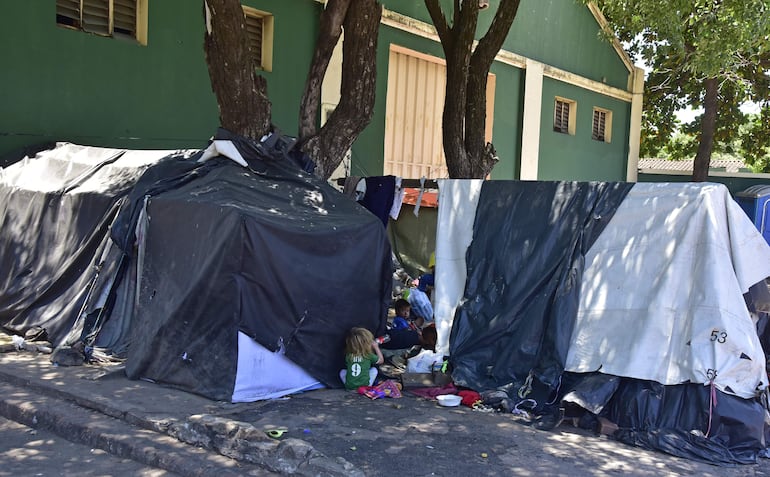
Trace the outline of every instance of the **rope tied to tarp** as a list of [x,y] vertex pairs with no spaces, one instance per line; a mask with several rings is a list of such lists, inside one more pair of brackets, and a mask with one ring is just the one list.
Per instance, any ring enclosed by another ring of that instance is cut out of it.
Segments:
[[709,438],[711,430],[712,424],[713,413],[714,409],[717,404],[717,398],[716,387],[713,379],[709,383],[710,389],[709,407],[708,426],[705,435],[706,438]]

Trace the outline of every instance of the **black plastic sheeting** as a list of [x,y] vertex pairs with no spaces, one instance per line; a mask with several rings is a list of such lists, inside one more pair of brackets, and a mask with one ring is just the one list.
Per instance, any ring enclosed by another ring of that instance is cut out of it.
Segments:
[[690,383],[666,386],[656,382],[619,377],[597,373],[580,374],[565,373],[561,390],[563,404],[573,404],[597,416],[605,417],[620,427],[613,436],[625,443],[715,465],[755,464],[759,455],[766,447],[769,425],[766,404],[763,400],[764,393],[755,399],[745,399],[722,392],[708,385]]
[[[88,297],[100,256],[108,244],[109,228],[124,198],[145,167],[133,169],[122,167],[114,171],[106,167],[120,157],[121,152],[88,169],[76,170],[83,165],[47,158],[41,170],[54,177],[70,170],[72,180],[51,191],[29,190],[14,186],[0,185],[0,307],[0,326],[13,333],[23,335],[26,330],[38,326],[46,330],[49,340],[56,345],[60,344],[78,319]],[[103,187],[99,190],[81,191],[78,186],[98,173]],[[38,183],[45,184],[47,179],[41,176]]]
[[[344,367],[344,336],[352,326],[363,326],[380,335],[384,330],[391,290],[391,252],[385,229],[374,215],[308,172],[314,168],[308,158],[290,149],[292,141],[278,136],[259,144],[220,129],[214,139],[231,140],[249,164],[247,169],[222,156],[197,164],[201,151],[193,157],[176,154],[161,159],[155,164],[114,178],[104,177],[104,189],[98,193],[69,194],[78,184],[68,184],[59,191],[47,193],[0,186],[0,326],[20,335],[33,326],[44,327],[55,346],[83,342],[126,360],[126,373],[132,378],[146,378],[219,400],[230,400],[235,382],[238,331],[245,333],[269,350],[283,349],[288,358],[329,387],[341,387],[337,372]],[[50,164],[51,175],[69,164]],[[81,178],[88,178],[94,171],[83,171]],[[142,221],[145,204],[149,220]]]
[[550,400],[558,385],[564,366],[578,307],[584,255],[604,228],[633,185],[628,183],[545,182],[486,181],[482,186],[474,224],[473,239],[466,254],[467,276],[464,300],[457,309],[450,337],[450,352],[454,383],[478,390],[503,389],[511,395],[535,399],[540,404]]
[[[391,280],[390,246],[383,226],[375,216],[325,183],[301,171],[294,163],[259,154],[254,147],[243,147],[240,139],[236,144],[251,168],[246,169],[223,157],[210,160],[217,163],[204,174],[192,169],[195,180],[187,180],[186,165],[163,173],[174,179],[142,190],[166,189],[147,201],[148,226],[137,256],[143,262],[126,371],[130,378],[147,378],[216,399],[231,399],[237,362],[237,331],[245,333],[269,350],[283,349],[287,357],[330,388],[342,386],[337,373],[344,365],[344,335],[352,326],[363,326],[380,335],[384,330]],[[133,227],[120,225],[121,234]]]

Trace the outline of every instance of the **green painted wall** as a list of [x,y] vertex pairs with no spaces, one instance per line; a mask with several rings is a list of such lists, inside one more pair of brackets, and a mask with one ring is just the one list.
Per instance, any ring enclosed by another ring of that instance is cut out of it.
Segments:
[[[540,158],[538,173],[538,180],[581,180],[622,181],[626,179],[626,168],[628,152],[628,132],[630,117],[630,104],[549,78],[544,78],[541,121]],[[575,135],[553,132],[553,123],[555,100],[556,95],[577,102]],[[612,133],[610,144],[591,139],[593,107],[598,107],[612,111]]]
[[[0,31],[0,45],[4,66],[0,71],[0,100],[3,105],[0,117],[0,159],[12,150],[45,141],[56,140],[103,146],[138,148],[163,148],[202,147],[218,125],[218,112],[210,84],[202,47],[204,27],[200,3],[187,0],[149,0],[148,46],[56,27],[54,2],[37,1],[13,2],[12,13],[15,20]],[[545,78],[540,177],[615,180],[624,178],[629,105]],[[609,84],[625,82],[625,69],[611,46],[597,39],[598,26],[588,10],[570,0],[524,0],[507,46],[514,51],[591,78],[606,73]],[[244,4],[275,14],[274,71],[264,73],[273,107],[273,122],[285,133],[295,135],[299,103],[313,51],[321,5],[311,0],[243,0]],[[382,174],[389,45],[395,44],[443,58],[441,44],[382,25],[378,51],[378,80],[374,119],[353,146],[353,175]],[[491,71],[497,76],[493,141],[501,160],[492,173],[493,179],[518,178],[523,100],[523,70],[495,62]],[[590,107],[579,107],[579,135],[571,139],[551,133],[552,98],[556,94],[577,100],[580,105],[594,105],[613,110],[613,143],[607,145],[590,140]],[[429,21],[421,0],[384,0],[385,7]],[[482,13],[482,22],[491,17],[494,6]],[[567,49],[554,39],[570,37]],[[563,37],[544,34],[555,31],[562,32]]]
[[[393,28],[381,26],[378,42],[377,71],[377,88],[374,118],[352,147],[352,175],[379,175],[383,174],[385,120],[389,53],[391,44],[397,45],[442,58],[444,57],[440,44],[434,41],[415,36]],[[518,169],[518,159],[520,152],[520,139],[522,108],[522,71],[516,68],[497,63],[490,69],[496,76],[495,115],[493,127],[493,142],[501,159],[492,173],[494,178],[514,178]]]
[[[575,73],[579,75],[623,89],[627,88],[629,72],[618,55],[609,43],[599,36],[601,29],[589,9],[573,0],[521,0],[517,15],[502,49]],[[383,5],[389,9],[431,24],[433,24],[422,1],[408,0],[382,0]],[[485,33],[488,29],[500,0],[491,0],[489,8],[480,12],[478,29],[479,33]],[[448,0],[443,0],[445,11],[449,11],[448,7],[452,2]]]
[[572,0],[522,0],[510,33],[505,43],[504,48],[524,56],[621,89],[627,89],[629,72],[622,60],[611,44],[600,37],[601,28],[588,8]]
[[493,63],[491,70],[496,76],[496,86],[495,105],[492,143],[495,147],[500,160],[495,166],[491,175],[493,179],[513,179],[519,177],[521,146],[521,136],[523,116],[524,82],[524,70],[500,63]]
[[[188,0],[149,0],[148,45],[142,46],[130,41],[102,37],[55,26],[55,2],[37,0],[12,3],[13,22],[8,22],[0,32],[0,47],[4,64],[0,71],[0,105],[0,157],[16,148],[49,140],[61,140],[93,145],[138,148],[202,147],[218,127],[218,114],[203,53],[203,23],[201,3]],[[317,32],[317,17],[321,5],[305,0],[248,0],[243,3],[273,13],[275,17],[275,45],[273,73],[264,73],[273,105],[273,121],[286,133],[295,134],[299,104]]]

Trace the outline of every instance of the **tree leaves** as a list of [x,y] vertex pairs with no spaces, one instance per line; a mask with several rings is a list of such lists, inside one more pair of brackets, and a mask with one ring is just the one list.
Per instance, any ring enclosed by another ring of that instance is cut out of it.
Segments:
[[[758,165],[766,155],[770,141],[770,124],[760,119],[770,115],[766,109],[770,103],[770,0],[600,0],[596,2],[620,38],[626,41],[630,53],[636,61],[643,61],[650,69],[646,80],[641,155],[649,157],[667,155],[673,158],[692,158],[704,134],[714,137],[714,152],[741,152]],[[705,80],[713,77],[718,81],[717,118],[714,130],[706,132],[699,118],[687,125],[680,124],[673,113],[686,107],[697,109],[703,105]],[[747,117],[738,107],[748,101],[756,102],[765,109],[759,119]]]

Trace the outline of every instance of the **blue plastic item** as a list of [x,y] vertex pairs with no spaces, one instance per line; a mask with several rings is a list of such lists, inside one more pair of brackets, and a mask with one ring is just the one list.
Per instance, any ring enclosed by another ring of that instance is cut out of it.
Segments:
[[770,185],[755,185],[735,194],[735,200],[747,214],[766,241],[770,244],[770,216],[767,215],[770,211]]

